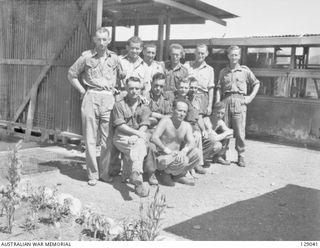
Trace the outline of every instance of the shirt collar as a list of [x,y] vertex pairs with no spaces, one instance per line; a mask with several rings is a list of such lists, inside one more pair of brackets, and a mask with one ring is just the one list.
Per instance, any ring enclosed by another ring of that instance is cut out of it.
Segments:
[[[200,69],[207,67],[208,63],[207,65],[206,61],[205,61],[197,68]],[[194,61],[192,62],[190,63],[192,64],[190,64],[192,68],[196,69],[195,68],[196,62]]]
[[[127,94],[124,98],[125,103],[128,105],[128,101],[129,101]],[[138,99],[138,106],[142,104],[142,101],[140,97]]]
[[243,68],[239,65],[241,64],[237,64],[234,69],[231,69],[229,64],[227,67],[229,71],[232,71],[238,71],[236,70],[241,71],[242,69]]
[[[92,51],[92,57],[96,56],[98,53],[95,47]],[[107,49],[106,52],[107,57],[110,57],[111,55],[111,51]]]

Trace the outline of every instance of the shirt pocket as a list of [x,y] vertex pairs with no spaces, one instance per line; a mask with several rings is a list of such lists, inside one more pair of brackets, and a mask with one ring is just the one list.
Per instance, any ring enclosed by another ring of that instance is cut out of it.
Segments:
[[221,85],[222,86],[224,90],[231,90],[232,88],[232,83],[231,74],[230,74],[223,76],[222,80]]
[[246,94],[247,92],[246,79],[244,75],[237,75],[236,78],[236,85],[239,91],[242,93]]
[[100,72],[99,69],[99,61],[92,59],[87,59],[85,63],[86,71],[90,79],[93,79],[99,77]]

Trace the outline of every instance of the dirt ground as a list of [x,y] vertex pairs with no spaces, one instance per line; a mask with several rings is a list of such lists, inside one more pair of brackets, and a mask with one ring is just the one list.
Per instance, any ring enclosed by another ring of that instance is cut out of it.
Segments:
[[[258,241],[269,240],[320,240],[320,152],[312,150],[256,141],[248,140],[246,160],[249,165],[245,168],[240,168],[234,164],[227,166],[212,163],[206,175],[197,175],[196,186],[187,186],[178,184],[174,187],[168,187],[160,185],[160,192],[166,196],[168,206],[163,217],[163,233],[177,240],[227,240],[231,241],[254,240]],[[59,192],[68,193],[80,199],[83,204],[89,206],[98,212],[117,220],[139,215],[139,206],[141,202],[148,202],[154,194],[156,187],[151,188],[150,198],[140,198],[135,194],[132,186],[121,183],[121,179],[118,176],[112,184],[100,182],[94,187],[87,186],[84,154],[76,150],[57,146],[48,146],[43,147],[27,148],[21,151],[21,157],[28,174],[23,176],[23,182],[29,181],[34,185],[44,185],[58,188]],[[16,235],[9,235],[0,232],[0,240],[50,239],[45,231],[33,235],[27,235],[22,232],[17,224],[14,228]],[[4,175],[5,158],[6,153],[3,148],[14,143],[0,142],[0,173]],[[78,240],[80,229],[76,231],[69,229],[62,234],[61,240]],[[227,156],[234,162],[237,157],[232,144]],[[39,164],[44,171],[40,172],[33,164]],[[0,176],[0,185],[6,182]]]

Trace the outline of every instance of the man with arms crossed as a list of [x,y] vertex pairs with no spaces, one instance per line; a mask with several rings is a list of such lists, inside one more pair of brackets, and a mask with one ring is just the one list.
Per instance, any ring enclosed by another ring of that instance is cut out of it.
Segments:
[[157,158],[157,169],[162,172],[162,179],[164,184],[170,186],[174,186],[174,182],[190,185],[194,185],[194,181],[186,177],[187,172],[191,170],[199,164],[201,151],[194,147],[195,144],[191,125],[184,120],[188,111],[188,103],[183,99],[177,99],[173,105],[173,114],[171,118],[168,117],[161,119],[157,127],[152,136],[151,141],[158,147]]

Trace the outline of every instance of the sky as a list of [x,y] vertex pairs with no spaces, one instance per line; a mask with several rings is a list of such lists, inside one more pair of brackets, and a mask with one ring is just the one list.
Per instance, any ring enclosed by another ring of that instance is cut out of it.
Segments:
[[[320,34],[320,0],[202,0],[202,1],[222,9],[239,16],[238,18],[226,19],[227,26],[220,25],[211,21],[207,21],[206,24],[180,25],[172,25],[171,30],[171,39],[195,39],[218,38],[224,37],[228,38],[235,37],[263,36],[280,35],[292,35],[315,34]],[[143,40],[157,40],[157,26],[141,26],[139,32],[139,34]],[[133,35],[133,28],[117,27],[116,41],[126,40]]]

